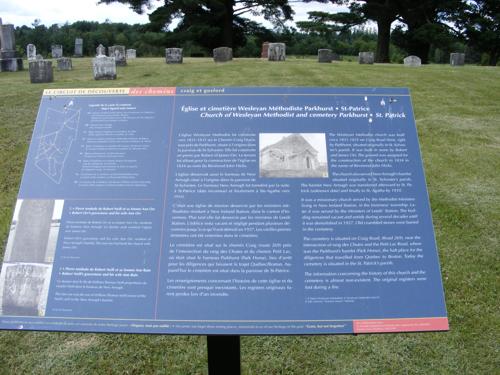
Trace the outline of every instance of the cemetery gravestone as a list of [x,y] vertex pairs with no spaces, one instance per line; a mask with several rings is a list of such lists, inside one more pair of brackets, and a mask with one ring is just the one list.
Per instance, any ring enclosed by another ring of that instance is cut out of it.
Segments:
[[373,64],[374,62],[374,53],[372,52],[359,52],[359,58],[358,56],[359,64]]
[[114,46],[110,46],[108,49],[108,53],[109,57],[114,57],[116,65],[117,66],[125,66],[127,65],[126,58],[126,53],[125,46],[120,45],[116,45]]
[[271,43],[269,44],[268,53],[268,60],[271,61],[285,61],[286,55],[286,45],[283,43]]
[[126,52],[126,59],[136,59],[136,50],[134,49],[127,49]]
[[328,49],[319,49],[318,52],[318,62],[321,63],[331,63],[332,59],[332,50]]
[[266,59],[268,58],[269,42],[265,42],[262,44],[261,53],[261,58],[265,58]]
[[75,42],[74,55],[76,57],[83,57],[83,39],[81,38],[75,38]]
[[60,71],[67,71],[72,70],[72,62],[71,58],[63,57],[58,59],[57,60],[57,69]]
[[233,53],[232,48],[226,47],[218,47],[213,50],[213,58],[215,62],[224,62],[231,61],[233,58]]
[[36,60],[36,55],[37,57],[36,50],[36,46],[33,44],[28,44],[27,47],[27,57],[28,61],[35,60]]
[[465,62],[465,53],[451,53],[450,56],[450,65],[453,66],[464,66]]
[[52,45],[51,48],[52,59],[53,58],[55,59],[63,57],[63,49],[62,45]]
[[42,60],[37,60],[29,62],[29,67],[30,79],[31,83],[46,83],[53,82],[53,76],[52,61],[48,60]]
[[112,80],[116,79],[116,67],[115,58],[101,55],[96,57],[92,60],[93,66],[93,74],[95,80]]
[[183,63],[183,49],[181,48],[166,48],[165,53],[166,59],[166,63],[169,64],[179,64]]
[[101,44],[100,43],[96,49],[96,56],[105,56],[106,54],[106,48]]
[[36,60],[43,60],[44,59],[42,55],[41,54],[37,54],[36,56]]
[[15,41],[14,26],[10,24],[3,25],[0,18],[0,71],[7,71],[14,72],[23,69],[23,63],[22,58],[18,58],[16,55],[15,46]]
[[411,55],[404,58],[404,65],[410,67],[420,67],[421,65],[421,59],[417,56]]

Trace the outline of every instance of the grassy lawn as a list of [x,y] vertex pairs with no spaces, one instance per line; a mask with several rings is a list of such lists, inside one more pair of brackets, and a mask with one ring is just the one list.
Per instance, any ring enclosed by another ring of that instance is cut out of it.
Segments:
[[[456,68],[439,64],[409,69],[401,65],[359,65],[353,62],[319,64],[313,59],[290,59],[283,63],[273,63],[256,59],[237,59],[227,64],[216,64],[210,59],[187,58],[183,65],[166,65],[162,58],[146,58],[129,61],[128,67],[119,67],[117,81],[93,81],[90,59],[73,59],[74,70],[70,72],[55,72],[55,83],[30,85],[28,71],[0,74],[0,240],[4,248],[32,130],[43,88],[159,86],[359,86],[410,87],[431,203],[442,271],[451,330],[447,333],[428,333],[346,336],[242,337],[242,374],[498,374],[500,370],[499,240],[500,226],[500,68],[471,66]],[[32,332],[0,332],[0,374],[207,374],[205,337],[50,333]]]

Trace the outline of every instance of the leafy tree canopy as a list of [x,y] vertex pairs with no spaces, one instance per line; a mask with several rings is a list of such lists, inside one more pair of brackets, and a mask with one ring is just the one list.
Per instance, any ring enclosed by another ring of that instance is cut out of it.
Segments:
[[333,33],[345,31],[353,26],[358,25],[366,21],[366,19],[361,15],[357,13],[345,12],[333,13],[314,11],[316,12],[309,12],[309,21],[302,21],[296,22],[297,25],[301,30],[312,33],[317,33],[321,35],[329,35]]
[[455,24],[460,32],[468,43],[479,51],[488,55],[488,65],[496,65],[498,61],[500,53],[500,1],[496,0],[475,0],[466,2],[463,7],[459,8],[454,18]]
[[[242,46],[244,41],[243,34],[252,24],[240,16],[249,13],[256,15],[262,15],[266,19],[276,24],[292,18],[293,11],[287,0],[257,0],[253,1],[235,0],[204,0],[200,1],[186,0],[163,0],[164,4],[150,14],[151,27],[152,31],[166,30],[176,18],[180,20],[174,31],[184,32],[185,38],[193,38],[207,48],[223,45],[233,47]],[[102,3],[120,2],[129,5],[136,13],[143,13],[152,7],[153,1],[149,0],[101,0]]]

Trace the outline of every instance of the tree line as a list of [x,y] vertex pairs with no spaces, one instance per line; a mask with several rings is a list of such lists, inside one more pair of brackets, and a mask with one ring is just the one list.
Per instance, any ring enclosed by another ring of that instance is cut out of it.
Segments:
[[[469,62],[497,65],[500,49],[500,1],[493,0],[318,0],[319,3],[333,3],[347,6],[350,11],[331,14],[326,12],[310,12],[308,21],[297,22],[297,27],[290,27],[285,21],[293,19],[292,0],[205,0],[196,2],[189,0],[163,0],[163,4],[149,15],[150,23],[143,25],[130,25],[122,23],[79,21],[72,24],[45,26],[36,20],[31,27],[25,26],[16,28],[17,40],[21,50],[29,43],[36,44],[38,53],[49,54],[51,44],[62,44],[67,56],[73,54],[74,40],[78,36],[84,39],[84,55],[94,56],[98,43],[107,46],[117,44],[136,49],[139,56],[163,56],[165,47],[183,47],[185,56],[210,56],[212,49],[221,46],[231,46],[236,57],[255,57],[260,55],[261,44],[265,41],[278,41],[287,43],[287,54],[300,55],[314,55],[319,48],[329,48],[341,55],[356,55],[361,51],[375,51],[377,62],[400,62],[405,55],[417,55],[425,62],[447,62],[449,52],[465,52]],[[147,11],[150,0],[101,0],[106,3],[117,2],[129,4],[133,11],[140,13]],[[261,15],[273,25],[272,30],[244,17],[249,12]],[[367,27],[370,21],[378,27]]]

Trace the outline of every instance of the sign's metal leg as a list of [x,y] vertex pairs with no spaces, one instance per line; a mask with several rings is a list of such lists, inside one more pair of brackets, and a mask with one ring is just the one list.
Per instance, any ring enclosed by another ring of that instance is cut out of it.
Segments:
[[238,375],[241,373],[240,352],[240,336],[217,336],[209,335],[207,338],[208,362],[208,371],[209,375]]

